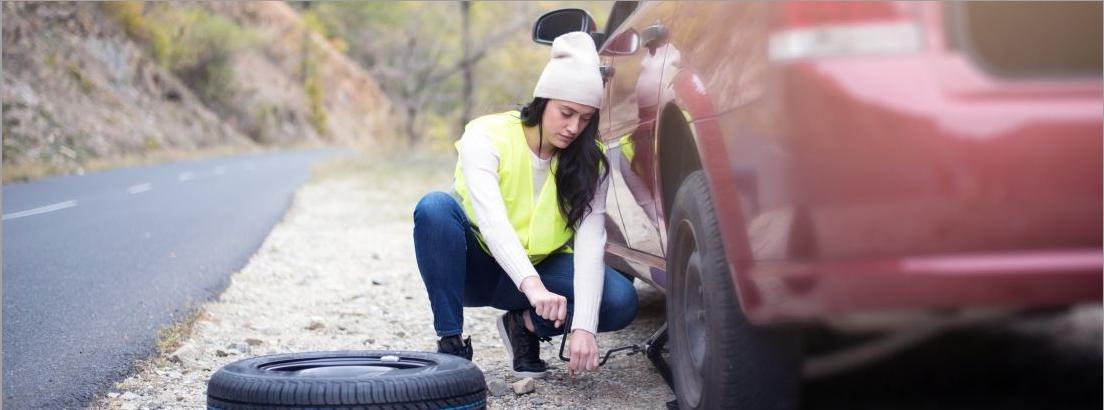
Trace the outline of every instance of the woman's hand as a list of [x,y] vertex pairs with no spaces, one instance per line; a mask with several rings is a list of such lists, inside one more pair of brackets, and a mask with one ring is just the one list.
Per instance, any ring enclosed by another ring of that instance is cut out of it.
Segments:
[[597,371],[599,367],[597,342],[594,335],[586,330],[576,329],[569,335],[569,359],[568,372],[569,376],[573,376],[575,372],[588,371]]
[[523,280],[520,289],[526,296],[537,315],[549,321],[553,321],[556,328],[560,327],[566,319],[567,309],[567,301],[565,297],[548,291],[544,286],[539,277],[532,276]]

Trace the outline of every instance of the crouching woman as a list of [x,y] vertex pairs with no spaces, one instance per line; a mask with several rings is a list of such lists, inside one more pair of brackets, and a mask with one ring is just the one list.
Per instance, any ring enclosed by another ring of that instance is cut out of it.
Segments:
[[506,311],[497,321],[499,333],[517,376],[542,377],[548,366],[539,356],[539,340],[563,333],[570,316],[568,373],[597,370],[599,357],[596,334],[625,328],[637,314],[637,296],[631,281],[604,265],[606,191],[608,184],[608,165],[598,143],[598,109],[603,91],[597,54],[591,37],[581,32],[565,34],[553,41],[552,56],[536,85],[533,100],[519,110],[488,115],[470,121],[457,145],[459,153],[452,193],[433,192],[423,197],[414,210],[414,240],[418,266],[430,299],[439,352],[472,358],[471,338],[463,339],[463,307],[491,306]]

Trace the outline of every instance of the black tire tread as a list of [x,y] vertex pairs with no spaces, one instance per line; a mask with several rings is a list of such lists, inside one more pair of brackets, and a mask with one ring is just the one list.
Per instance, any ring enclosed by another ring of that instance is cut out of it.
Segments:
[[[247,359],[227,365],[215,372],[209,380],[207,392],[209,408],[230,409],[293,408],[363,408],[426,409],[459,407],[474,408],[482,406],[487,395],[484,375],[474,364],[466,360],[441,354],[418,352],[395,352],[343,351],[277,355]],[[433,360],[438,364],[431,372],[382,378],[367,378],[359,379],[298,377],[260,370],[259,366],[273,361],[329,355],[362,355],[366,354],[394,354]]]
[[[456,397],[396,403],[352,404],[324,406],[327,409],[370,410],[397,409],[443,409],[458,408],[473,409],[485,407],[486,391],[480,391]],[[286,405],[243,403],[208,397],[207,410],[250,410],[273,409],[315,409],[323,406],[314,405]]]

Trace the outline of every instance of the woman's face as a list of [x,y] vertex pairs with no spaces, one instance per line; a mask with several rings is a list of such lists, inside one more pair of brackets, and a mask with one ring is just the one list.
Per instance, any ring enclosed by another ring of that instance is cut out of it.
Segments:
[[543,114],[542,123],[545,139],[558,149],[565,149],[588,125],[596,110],[594,107],[567,101],[550,99],[547,104]]

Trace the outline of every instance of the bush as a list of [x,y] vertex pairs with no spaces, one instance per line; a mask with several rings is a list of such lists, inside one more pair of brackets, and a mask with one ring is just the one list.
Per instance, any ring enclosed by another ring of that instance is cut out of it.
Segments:
[[128,2],[104,2],[104,10],[120,24],[128,35],[140,42],[147,44],[158,63],[179,77],[214,109],[226,112],[235,110],[231,98],[236,89],[233,79],[232,58],[235,53],[258,44],[258,36],[253,32],[224,17],[213,14],[197,6],[179,6],[166,3]]

